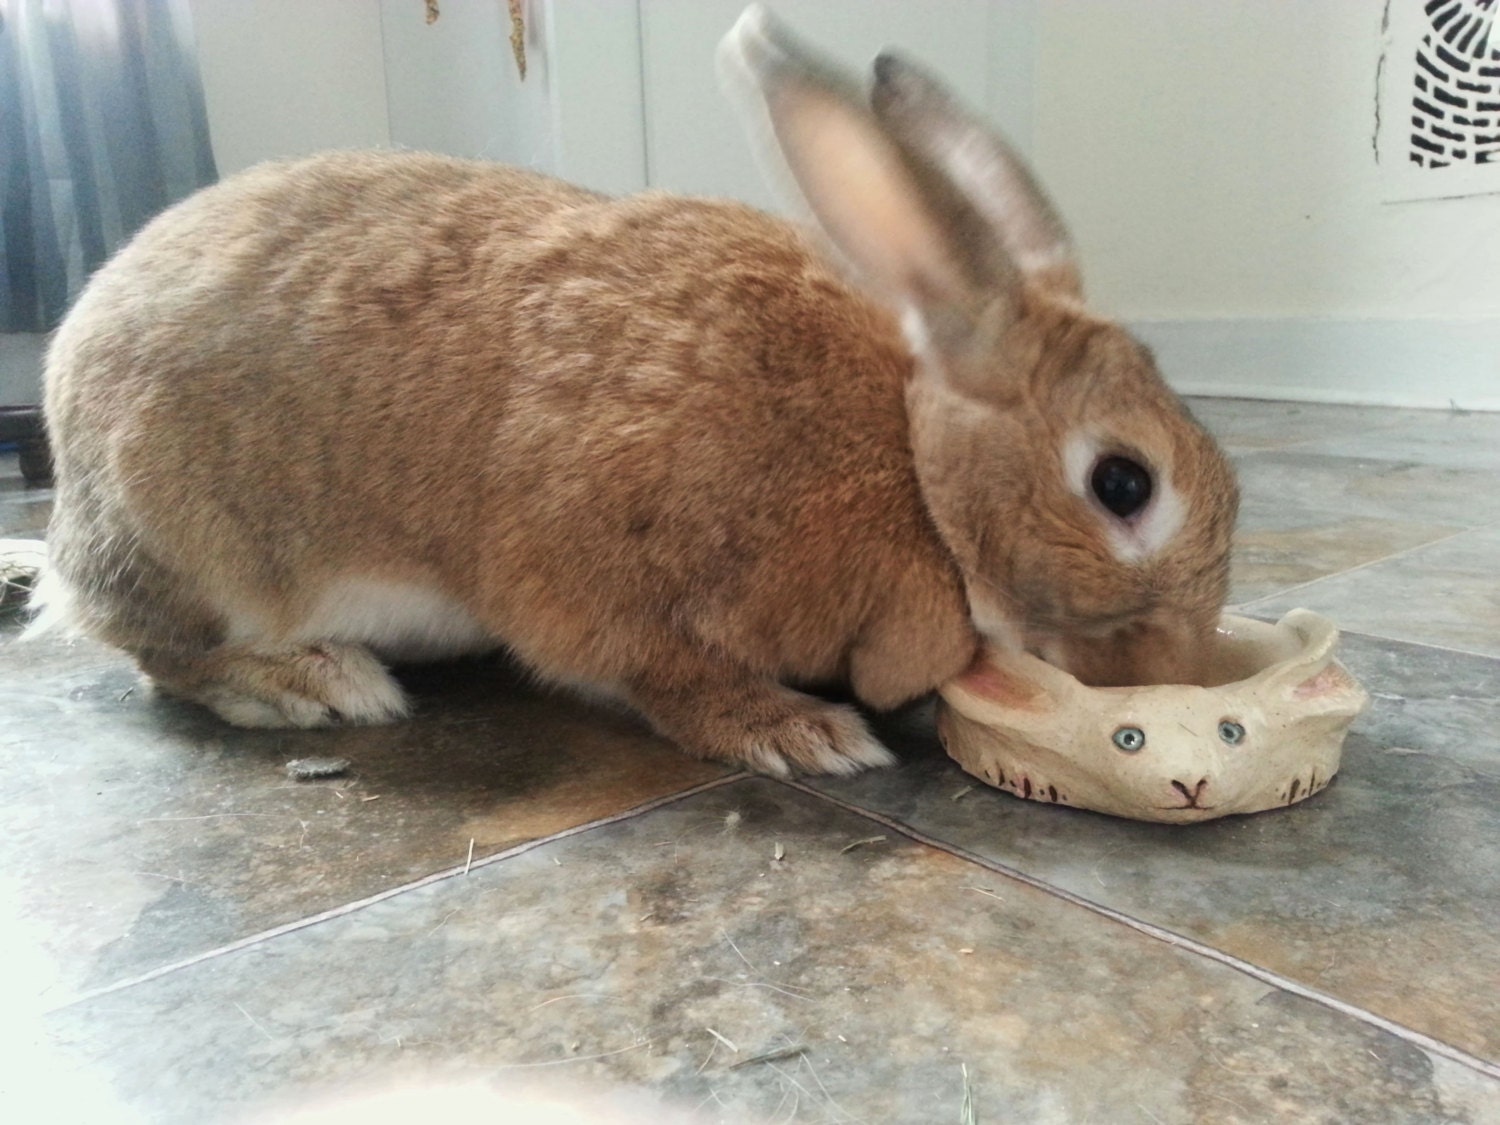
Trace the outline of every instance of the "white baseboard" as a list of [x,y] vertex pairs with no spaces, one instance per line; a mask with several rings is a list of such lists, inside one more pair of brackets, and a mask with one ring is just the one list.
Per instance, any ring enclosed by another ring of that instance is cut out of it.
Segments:
[[1500,411],[1500,319],[1408,320],[1284,319],[1162,320],[1131,322],[1131,329],[1154,350],[1164,377],[1183,394],[1488,411]]

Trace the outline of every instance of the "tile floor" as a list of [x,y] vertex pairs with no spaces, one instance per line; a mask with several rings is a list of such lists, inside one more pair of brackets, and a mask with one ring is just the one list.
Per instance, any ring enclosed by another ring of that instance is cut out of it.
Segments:
[[[1344,657],[1375,699],[1349,739],[1342,776],[1323,795],[1288,810],[1185,828],[1128,823],[974,787],[941,753],[924,706],[878,720],[902,766],[848,780],[779,783],[687,761],[628,717],[537,692],[496,660],[411,672],[419,717],[398,727],[307,733],[233,731],[192,708],[148,698],[121,656],[85,642],[14,643],[15,624],[0,629],[0,899],[1,1092],[7,1121],[265,1122],[380,1095],[397,1120],[811,1123],[1500,1122],[1500,417],[1205,399],[1194,405],[1239,461],[1245,494],[1234,598],[1259,616],[1306,604],[1345,626]],[[40,533],[50,498],[22,486],[12,458],[0,460],[0,537]],[[292,782],[283,763],[316,753],[351,759],[346,777]],[[523,1097],[589,1105],[595,1117],[526,1117]]]

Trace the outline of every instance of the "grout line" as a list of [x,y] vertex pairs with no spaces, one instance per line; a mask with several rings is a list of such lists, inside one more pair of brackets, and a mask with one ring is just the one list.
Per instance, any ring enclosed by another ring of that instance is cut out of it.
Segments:
[[[1500,655],[1433,642],[1403,637],[1391,636],[1362,629],[1338,627],[1340,645],[1345,637],[1355,637],[1370,641],[1401,645],[1419,649],[1424,649],[1482,660],[1500,662]],[[1263,609],[1257,610],[1242,605],[1229,607],[1229,612],[1242,616],[1249,616],[1264,623],[1275,624],[1287,611],[1268,612]]]
[[1405,558],[1410,555],[1428,548],[1447,543],[1462,536],[1486,529],[1479,527],[1465,527],[1456,529],[1451,533],[1354,566],[1347,569],[1320,576],[1273,593],[1235,604],[1233,609],[1250,609],[1264,602],[1272,601],[1326,581],[1349,576],[1378,565]]
[[1358,637],[1368,640],[1399,644],[1488,661],[1500,661],[1500,655],[1433,642],[1393,636],[1357,629],[1345,629],[1341,627],[1339,631],[1341,639],[1346,636]]
[[464,876],[481,868],[584,833],[630,820],[665,806],[745,779],[750,775],[742,770],[644,803],[627,810],[519,844],[468,863],[462,863],[349,903],[289,922],[96,989],[74,993],[42,1008],[40,1014],[47,1015],[81,1003],[94,1000],[321,923],[351,914],[394,897],[450,879]]
[[[1263,603],[1272,602],[1321,583],[1349,576],[1384,563],[1403,559],[1415,553],[1448,543],[1463,536],[1493,530],[1490,524],[1461,528],[1450,534],[1350,568],[1304,582],[1277,592],[1227,606],[1230,612],[1245,614],[1261,614],[1273,620],[1286,611],[1267,610]],[[1339,626],[1340,634],[1358,635],[1377,640],[1383,640],[1485,659],[1500,659],[1496,654],[1430,641],[1393,635],[1366,629],[1349,629]]]
[[801,782],[776,779],[785,786],[827,802],[923,844],[1074,905],[1154,939],[1209,959],[1274,987],[1309,1000],[1384,1031],[1421,1048],[1493,1078],[1500,1079],[1500,1063],[1488,1060],[1245,960],[1193,938],[1131,916],[1003,864],[928,835],[900,821],[826,794]]

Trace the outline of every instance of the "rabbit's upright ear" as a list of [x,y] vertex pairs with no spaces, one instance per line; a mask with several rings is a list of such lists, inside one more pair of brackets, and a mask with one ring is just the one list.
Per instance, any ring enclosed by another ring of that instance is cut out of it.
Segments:
[[1032,283],[1075,298],[1082,297],[1081,277],[1071,239],[1061,219],[1021,157],[992,127],[958,103],[939,83],[914,64],[889,53],[882,53],[874,63],[875,81],[871,96],[872,110],[891,138],[915,157],[933,163],[992,228],[1020,272]]
[[748,8],[720,45],[718,60],[723,83],[744,114],[774,185],[789,190],[789,202],[810,216],[862,284],[903,313],[918,312],[922,325],[907,324],[909,334],[938,337],[939,347],[962,345],[984,315],[1016,295],[1020,278],[996,232],[929,155],[895,140],[871,109],[866,93],[835,67],[811,53],[757,5]]

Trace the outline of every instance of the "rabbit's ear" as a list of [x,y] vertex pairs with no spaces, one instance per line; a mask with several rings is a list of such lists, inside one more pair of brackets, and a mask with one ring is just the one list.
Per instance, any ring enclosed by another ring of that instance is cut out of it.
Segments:
[[1020,156],[993,128],[958,103],[938,82],[914,64],[889,53],[882,53],[874,63],[875,81],[870,100],[876,117],[900,147],[937,167],[993,229],[1021,273],[1036,284],[1078,299],[1082,296],[1081,279],[1071,239],[1057,212]]
[[864,285],[902,312],[916,311],[924,320],[916,334],[941,336],[940,345],[957,346],[973,331],[978,315],[1017,291],[1020,277],[989,225],[929,158],[894,141],[870,109],[865,95],[845,74],[810,52],[757,5],[747,9],[719,46],[719,65],[724,84],[742,110],[775,184],[777,167],[789,171],[790,203],[807,213]]

